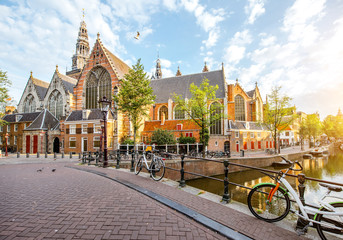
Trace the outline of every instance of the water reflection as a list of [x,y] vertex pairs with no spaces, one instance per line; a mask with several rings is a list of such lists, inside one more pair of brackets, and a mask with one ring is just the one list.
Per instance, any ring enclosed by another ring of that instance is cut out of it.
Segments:
[[[329,156],[311,159],[299,159],[298,161],[302,164],[304,168],[303,172],[307,177],[311,177],[341,183],[343,182],[343,157],[342,153],[337,153]],[[248,187],[252,187],[258,183],[267,182],[273,182],[269,177],[258,171],[254,170],[250,170],[248,171],[238,172],[229,174],[229,181],[235,183]],[[218,181],[206,179],[187,180],[188,185],[219,195],[223,195],[223,183]],[[326,189],[319,186],[318,182],[306,180],[305,185],[306,185],[305,196],[305,202],[312,204],[316,204],[317,200],[325,193]],[[230,184],[229,188],[231,193],[232,199],[246,204],[246,199],[250,190],[235,186]],[[293,187],[297,189],[298,182],[296,178],[288,177],[287,179]],[[332,192],[331,195],[343,197],[342,191],[341,193]],[[217,178],[224,179],[224,175],[221,175]],[[274,168],[270,167],[268,169],[275,170]],[[298,172],[293,173],[294,174],[298,174]],[[331,202],[333,199],[329,199]]]

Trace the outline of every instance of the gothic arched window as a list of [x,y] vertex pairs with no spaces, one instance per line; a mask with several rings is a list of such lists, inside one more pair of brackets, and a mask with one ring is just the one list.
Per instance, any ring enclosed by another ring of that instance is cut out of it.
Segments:
[[30,94],[25,98],[23,106],[23,112],[26,113],[35,112],[36,110],[36,103],[33,95],[31,94]]
[[165,114],[165,120],[169,119],[168,118],[168,108],[166,106],[162,106],[159,110],[159,120],[162,120],[162,115]]
[[59,91],[55,90],[50,94],[50,96],[48,102],[48,108],[51,113],[58,119],[62,116],[63,116],[63,99],[62,95]]
[[245,121],[245,103],[244,98],[240,95],[236,95],[235,98],[235,120],[244,121]]
[[213,121],[214,124],[210,127],[210,134],[213,134],[218,135],[222,134],[222,123],[221,118],[218,118],[218,116],[221,116],[221,110],[222,112],[221,104],[217,102],[213,103],[212,103],[210,107],[211,116],[211,122]]
[[180,105],[176,105],[174,109],[174,119],[185,119],[185,111],[181,109]]
[[112,98],[111,87],[111,79],[110,75],[106,69],[102,67],[96,67],[91,70],[88,75],[86,82],[86,108],[89,109],[99,108],[98,102],[103,96],[107,96],[107,100]]

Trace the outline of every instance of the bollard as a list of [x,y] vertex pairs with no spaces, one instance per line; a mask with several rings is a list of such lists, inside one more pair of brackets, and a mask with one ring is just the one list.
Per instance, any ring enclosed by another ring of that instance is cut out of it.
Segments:
[[72,152],[70,152],[70,160],[72,157]]
[[37,152],[37,158],[41,157],[40,156],[39,152]]
[[229,182],[228,175],[229,167],[228,169],[229,163],[229,161],[228,160],[224,160],[224,175],[225,173],[224,182],[224,193],[222,198],[222,202],[227,204],[228,203],[232,200],[231,199],[229,189]]
[[79,159],[81,159],[81,153],[79,153]]
[[29,153],[26,153],[26,158],[29,158]]
[[184,160],[185,156],[184,153],[181,157],[181,167],[180,171],[181,177],[179,185],[181,187],[185,187],[186,185],[184,177]]
[[48,153],[46,151],[45,153],[45,158],[49,157],[48,156]]
[[64,158],[64,152],[62,152],[61,157],[62,158]]
[[17,152],[17,158],[21,157],[20,156],[20,152]]
[[57,155],[55,151],[54,153],[54,159],[58,158],[57,157]]
[[120,150],[117,150],[117,162],[116,169],[119,169],[120,167],[120,159],[121,161],[120,157],[121,158],[120,154]]
[[135,152],[133,149],[132,153],[132,157],[131,164],[130,172],[134,172],[134,166],[135,156]]
[[[305,187],[304,182],[305,184],[305,176],[303,173],[299,173],[301,174],[298,174],[298,179],[299,183],[298,187],[299,193],[299,198],[303,205],[305,206],[305,201],[304,197]],[[297,233],[300,235],[305,235],[306,232],[307,234],[307,229],[308,221],[305,220],[299,217],[297,221],[296,228]],[[299,212],[300,214],[300,209]]]

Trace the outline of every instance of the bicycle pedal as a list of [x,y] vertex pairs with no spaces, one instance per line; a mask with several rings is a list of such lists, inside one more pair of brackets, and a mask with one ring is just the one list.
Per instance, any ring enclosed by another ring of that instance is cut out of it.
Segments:
[[302,235],[306,235],[306,234],[308,231],[308,226],[310,225],[307,225],[302,228],[298,228],[297,227],[296,232],[298,236]]

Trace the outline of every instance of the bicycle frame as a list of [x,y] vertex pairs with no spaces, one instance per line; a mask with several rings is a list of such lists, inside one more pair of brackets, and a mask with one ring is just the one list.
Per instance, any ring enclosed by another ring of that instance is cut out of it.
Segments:
[[155,156],[156,155],[152,154],[152,159],[149,167],[146,157],[146,153],[144,153],[142,154],[143,158],[144,161],[143,161],[147,170],[149,171],[152,169],[150,167],[154,160],[155,160]]
[[[336,216],[340,216],[342,219],[342,223],[343,221],[343,213],[341,212],[336,212],[334,208],[328,204],[323,202],[322,200],[323,200],[327,197],[330,192],[329,190],[326,194],[324,194],[320,201],[324,208],[325,208],[331,211],[320,211],[319,209],[303,205],[298,195],[293,188],[285,178],[285,172],[280,179],[278,181],[282,183],[287,189],[290,194],[296,202],[299,207],[301,214],[295,213],[298,216],[309,222],[310,222],[311,226],[314,223],[322,225],[326,225],[331,227],[333,228],[340,229],[342,229],[337,227],[320,222],[313,220],[315,219],[310,219],[308,213],[318,214],[322,214]],[[334,196],[334,198],[342,199],[343,201],[343,198],[338,197]]]

